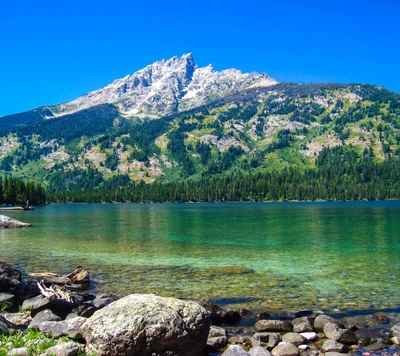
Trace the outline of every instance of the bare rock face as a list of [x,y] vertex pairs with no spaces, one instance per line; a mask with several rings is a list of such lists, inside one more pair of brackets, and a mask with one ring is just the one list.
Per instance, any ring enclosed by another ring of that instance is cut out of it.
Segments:
[[190,301],[184,301],[173,298],[164,298],[151,294],[127,296],[108,305],[104,308],[94,313],[81,327],[83,335],[87,343],[86,350],[87,354],[95,354],[99,356],[108,355],[132,355],[149,356],[154,355],[165,356],[169,355],[186,356],[198,356],[203,355],[206,344],[211,322],[209,314],[197,303]]
[[97,105],[111,103],[117,106],[119,110],[129,115],[157,117],[194,108],[209,103],[211,99],[242,90],[257,87],[266,87],[277,84],[277,81],[266,74],[252,73],[243,73],[235,69],[230,69],[216,72],[211,65],[199,68],[195,63],[193,56],[189,53],[182,56],[156,62],[132,74],[117,80],[107,86],[87,94],[70,102],[56,106],[57,115],[73,113]]
[[32,224],[20,222],[20,221],[13,219],[4,215],[0,215],[0,228],[19,228],[32,226]]

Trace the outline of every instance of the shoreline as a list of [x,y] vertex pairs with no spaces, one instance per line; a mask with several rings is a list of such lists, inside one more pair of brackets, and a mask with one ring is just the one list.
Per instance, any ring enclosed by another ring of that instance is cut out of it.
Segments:
[[[363,356],[390,354],[400,351],[400,333],[395,335],[395,327],[400,326],[400,308],[390,309],[372,313],[367,310],[344,312],[338,310],[330,312],[311,309],[299,310],[295,312],[273,312],[273,307],[260,310],[241,308],[231,308],[231,304],[216,304],[213,300],[192,298],[182,299],[159,297],[152,294],[130,294],[121,298],[112,293],[103,293],[99,290],[89,288],[91,283],[88,272],[81,266],[68,275],[62,275],[51,273],[33,273],[23,280],[21,271],[6,263],[0,262],[1,273],[3,277],[0,281],[0,290],[4,296],[4,289],[8,287],[13,306],[10,310],[16,314],[6,313],[3,306],[0,316],[0,324],[12,327],[13,323],[7,319],[17,317],[26,320],[18,329],[25,330],[28,325],[38,323],[36,327],[42,332],[48,330],[56,340],[61,335],[77,335],[68,330],[69,320],[73,320],[83,327],[104,308],[114,308],[121,301],[140,298],[177,301],[176,303],[190,303],[204,309],[204,317],[209,318],[211,324],[207,342],[207,355],[211,356],[220,355],[224,350],[239,347],[247,351],[255,347],[262,347],[267,350],[278,348],[280,340],[294,340],[283,342],[288,344],[301,356],[303,351],[312,352],[303,355],[314,356],[319,355],[320,349],[327,351],[328,346],[335,348],[329,342],[337,340],[343,353]],[[57,299],[60,303],[53,303],[54,299],[43,298],[44,293],[55,293],[60,288],[66,288],[61,296],[70,294],[73,299],[69,300]],[[58,319],[49,322],[45,319],[38,321],[36,317],[48,309],[51,315],[56,314]],[[77,347],[83,342],[87,350],[96,346],[90,346],[90,337],[87,333],[84,340],[79,335]],[[57,334],[57,326],[64,328],[62,334]],[[17,310],[30,311],[31,315],[22,314]],[[298,345],[296,340],[302,340]],[[125,314],[124,318],[130,318]]]

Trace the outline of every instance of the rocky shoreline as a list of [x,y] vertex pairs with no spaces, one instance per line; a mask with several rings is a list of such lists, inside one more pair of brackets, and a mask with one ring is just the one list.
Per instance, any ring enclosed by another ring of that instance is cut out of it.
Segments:
[[[132,294],[119,299],[114,293],[87,292],[90,281],[88,272],[80,266],[69,275],[59,275],[52,273],[36,274],[25,280],[21,279],[21,271],[4,262],[0,262],[0,337],[20,331],[36,330],[60,342],[48,349],[41,355],[71,356],[76,355],[86,355],[195,356],[315,356],[319,355],[338,356],[345,354],[362,355],[400,355],[400,323],[380,328],[352,319],[338,319],[319,311],[307,310],[299,311],[290,317],[272,316],[267,312],[255,312],[243,308],[239,310],[227,309],[204,299],[194,301],[161,297],[151,294]],[[0,354],[7,346],[7,355],[31,355],[30,345],[14,348],[0,343]],[[382,323],[388,323],[387,319],[382,314]]]

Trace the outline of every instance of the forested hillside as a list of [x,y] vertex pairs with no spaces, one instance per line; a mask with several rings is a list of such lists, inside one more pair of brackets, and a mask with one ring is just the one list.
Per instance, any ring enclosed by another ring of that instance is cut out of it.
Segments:
[[[188,111],[158,118],[126,118],[111,104],[102,105],[61,117],[43,118],[37,121],[37,112],[29,119],[29,112],[0,139],[0,168],[6,173],[18,178],[33,179],[45,186],[51,200],[68,202],[77,201],[105,202],[116,201],[207,201],[322,200],[400,199],[399,179],[400,135],[400,95],[373,85],[321,84],[302,85],[282,83],[266,88],[254,88],[230,94],[211,103]],[[11,117],[0,118],[8,123]]]

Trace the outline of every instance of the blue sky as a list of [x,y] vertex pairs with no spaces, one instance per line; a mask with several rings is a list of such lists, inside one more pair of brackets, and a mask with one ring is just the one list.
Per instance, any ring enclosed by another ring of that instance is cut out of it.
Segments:
[[200,67],[212,63],[216,70],[235,68],[245,71],[265,72],[280,81],[305,82],[355,82],[381,85],[400,93],[400,6],[399,0],[361,1],[316,1],[312,0],[294,1],[243,0],[219,1],[158,1],[117,0],[109,1],[76,0],[62,1],[1,0],[0,8],[0,116],[27,110],[43,105],[50,105],[68,101],[106,85],[116,79],[132,73],[158,60],[191,52]]

